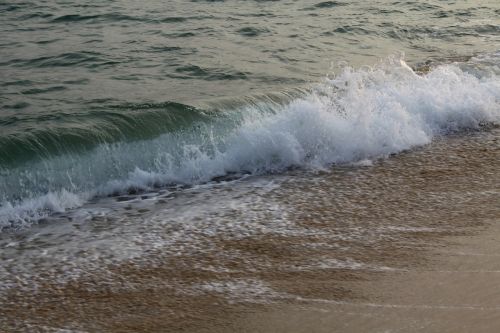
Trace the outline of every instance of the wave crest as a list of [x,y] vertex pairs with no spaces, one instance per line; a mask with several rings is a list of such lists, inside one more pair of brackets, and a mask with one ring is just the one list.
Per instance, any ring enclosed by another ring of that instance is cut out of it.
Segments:
[[[377,66],[357,69],[345,67],[339,75],[316,86],[305,96],[295,98],[284,105],[262,102],[244,106],[179,131],[165,133],[153,139],[100,145],[88,153],[77,155],[63,155],[43,161],[43,172],[35,172],[41,166],[36,164],[5,171],[0,180],[6,189],[19,188],[18,193],[3,193],[5,199],[0,211],[0,226],[15,224],[15,216],[4,211],[21,210],[36,211],[38,206],[27,209],[30,198],[68,190],[82,199],[70,203],[85,202],[85,196],[106,195],[132,189],[146,190],[169,184],[196,184],[229,174],[258,174],[281,171],[291,167],[324,168],[336,163],[354,163],[386,156],[429,143],[436,136],[466,129],[477,129],[486,124],[498,124],[500,120],[500,81],[496,75],[481,76],[461,69],[459,64],[441,65],[419,76],[401,59],[391,58]],[[36,219],[37,214],[28,214],[28,218]],[[21,198],[12,204],[12,198]]]

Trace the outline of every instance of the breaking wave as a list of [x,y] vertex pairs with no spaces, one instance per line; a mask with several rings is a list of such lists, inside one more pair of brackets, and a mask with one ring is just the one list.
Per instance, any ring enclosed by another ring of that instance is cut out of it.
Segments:
[[[500,79],[495,71],[488,71],[484,65],[473,67],[470,62],[439,65],[419,75],[400,58],[390,58],[376,66],[356,69],[345,66],[338,75],[315,86],[301,96],[291,98],[285,103],[274,103],[265,99],[255,102],[194,117],[181,127],[161,126],[162,118],[154,116],[148,123],[163,128],[163,132],[153,137],[103,142],[86,151],[62,153],[0,169],[0,228],[17,228],[28,225],[49,214],[80,206],[89,198],[116,194],[128,191],[141,191],[169,185],[189,185],[207,182],[226,175],[258,174],[280,172],[291,167],[319,169],[335,164],[352,163],[383,157],[429,143],[433,138],[450,133],[500,123]],[[135,127],[129,124],[134,118],[127,118],[124,128]],[[493,62],[498,69],[498,54]],[[143,126],[138,126],[139,131],[148,130]]]

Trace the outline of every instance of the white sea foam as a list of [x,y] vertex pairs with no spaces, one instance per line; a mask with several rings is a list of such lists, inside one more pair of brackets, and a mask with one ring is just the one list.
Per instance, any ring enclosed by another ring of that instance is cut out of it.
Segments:
[[[454,64],[438,66],[425,75],[419,76],[401,60],[392,58],[377,66],[355,70],[347,67],[339,75],[318,85],[306,96],[291,101],[283,106],[257,104],[232,111],[234,116],[216,118],[213,123],[201,125],[190,131],[167,133],[153,140],[103,145],[86,154],[75,156],[60,156],[20,170],[11,170],[3,181],[8,192],[26,177],[46,194],[32,194],[36,199],[27,199],[15,205],[4,202],[0,209],[0,228],[10,225],[24,225],[45,216],[51,211],[62,211],[82,204],[88,196],[110,194],[132,188],[146,190],[157,185],[202,183],[229,173],[235,174],[278,172],[293,166],[316,169],[325,168],[334,163],[369,165],[371,160],[429,143],[435,137],[454,131],[477,129],[484,124],[500,124],[500,80],[494,72],[482,76],[470,70],[472,64]],[[45,172],[33,172],[42,167]]]
[[296,100],[270,114],[264,114],[256,109],[243,109],[244,121],[228,135],[213,144],[212,154],[196,145],[185,146],[180,163],[171,163],[158,172],[146,172],[137,169],[129,175],[128,182],[142,185],[154,182],[200,182],[231,172],[249,172],[253,173],[279,171],[291,166],[321,168],[333,163],[366,162],[372,158],[384,156],[430,142],[436,136],[463,129],[476,129],[482,124],[500,122],[500,82],[496,77],[483,80],[461,71],[457,66],[451,65],[438,67],[425,76],[417,76],[403,61],[399,64],[393,62],[380,67],[355,71],[348,68],[338,77],[323,84],[307,97]]
[[82,205],[85,202],[84,195],[78,195],[69,192],[63,189],[59,192],[51,192],[45,195],[36,198],[24,200],[22,203],[14,206],[8,202],[0,207],[0,232],[2,228],[14,226],[16,228],[28,226],[34,221],[37,221],[48,216],[50,214],[63,212],[68,209],[78,207]]

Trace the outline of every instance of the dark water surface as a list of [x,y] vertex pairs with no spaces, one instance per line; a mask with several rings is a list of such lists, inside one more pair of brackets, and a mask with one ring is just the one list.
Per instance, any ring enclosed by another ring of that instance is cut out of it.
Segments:
[[113,1],[104,3],[100,1],[50,1],[4,2],[0,4],[1,32],[2,109],[53,117],[42,121],[56,120],[69,114],[87,114],[92,107],[105,112],[111,105],[131,103],[157,103],[167,101],[191,103],[212,98],[230,98],[283,89],[321,80],[328,73],[331,62],[347,61],[353,66],[370,65],[394,52],[405,52],[411,64],[450,57],[464,57],[498,50],[500,6],[497,1],[285,1],[173,1]]

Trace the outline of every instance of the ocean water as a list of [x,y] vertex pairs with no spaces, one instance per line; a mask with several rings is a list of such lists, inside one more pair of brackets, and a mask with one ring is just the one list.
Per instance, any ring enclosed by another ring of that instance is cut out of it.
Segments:
[[[99,2],[2,2],[0,121],[0,228],[21,228],[49,214],[80,206],[95,197],[157,187],[200,184],[225,175],[261,174],[281,171],[291,167],[325,168],[334,163],[348,163],[385,156],[428,143],[436,136],[498,122],[499,10],[498,1],[365,2],[361,1],[318,2],[302,1],[177,1],[140,3],[120,1],[105,5]],[[414,68],[423,70],[424,75],[416,75]]]
[[[403,171],[407,164],[398,164],[400,154],[414,154],[416,160],[440,166],[449,144],[484,149],[498,145],[500,118],[500,2],[495,0],[473,1],[366,1],[350,0],[328,1],[127,1],[1,1],[0,9],[0,272],[2,293],[24,284],[30,293],[45,275],[61,283],[103,270],[109,265],[142,258],[156,251],[166,257],[213,250],[209,238],[241,239],[270,234],[287,235],[308,235],[296,222],[296,206],[282,201],[284,195],[302,206],[317,201],[314,183],[338,191],[340,198],[371,189],[351,184],[352,173],[379,178],[381,183],[391,184],[391,168]],[[337,236],[347,241],[364,236],[346,229]],[[342,207],[334,204],[328,216],[343,216]],[[390,228],[421,228],[402,222]],[[350,260],[331,259],[325,262],[349,265]],[[491,180],[500,178],[493,166]],[[488,193],[499,198],[494,185]],[[466,171],[456,177],[471,177]]]

